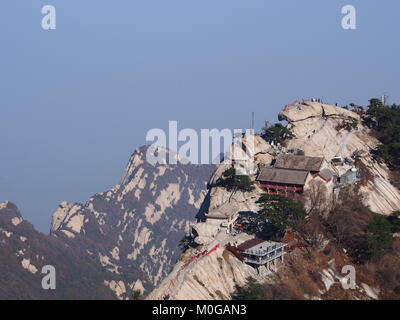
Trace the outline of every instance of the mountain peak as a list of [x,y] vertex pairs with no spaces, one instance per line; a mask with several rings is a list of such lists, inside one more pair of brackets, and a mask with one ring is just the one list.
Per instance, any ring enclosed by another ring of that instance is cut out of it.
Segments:
[[141,167],[145,168],[143,169],[153,170],[153,167],[162,166],[169,167],[168,160],[174,158],[178,164],[189,163],[185,159],[179,156],[176,152],[164,147],[151,145],[145,145],[135,149],[129,160],[120,183],[124,185],[128,183],[132,180],[133,173],[137,171]]
[[22,216],[19,210],[15,204],[9,201],[4,201],[6,202],[0,202],[0,219],[4,222],[12,223],[16,226],[22,222],[23,221]]

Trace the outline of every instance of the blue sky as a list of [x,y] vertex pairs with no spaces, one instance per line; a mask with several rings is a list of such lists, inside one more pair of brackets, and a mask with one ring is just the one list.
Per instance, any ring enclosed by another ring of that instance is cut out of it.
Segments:
[[[283,105],[301,97],[320,97],[325,101],[342,104],[354,103],[365,104],[369,98],[388,92],[391,102],[400,102],[399,83],[399,22],[400,2],[395,0],[375,1],[349,0],[345,1],[291,0],[270,1],[260,0],[135,0],[104,1],[94,0],[46,0],[2,0],[0,4],[0,86],[0,201],[11,200],[19,206],[24,216],[42,231],[48,232],[51,214],[60,201],[81,201],[118,183],[124,167],[134,148],[145,143],[146,132],[152,128],[167,128],[169,120],[177,120],[181,128],[248,128],[252,111],[256,111],[257,128],[265,120],[274,121]],[[346,31],[341,28],[341,8],[349,3],[357,8],[357,30]],[[52,31],[41,30],[41,7],[48,4],[57,8],[57,29]]]

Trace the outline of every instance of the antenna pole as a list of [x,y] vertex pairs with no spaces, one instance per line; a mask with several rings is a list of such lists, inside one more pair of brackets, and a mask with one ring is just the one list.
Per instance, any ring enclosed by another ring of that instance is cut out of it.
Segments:
[[382,102],[383,106],[387,106],[389,103],[389,97],[386,92],[385,92],[383,96],[382,97]]

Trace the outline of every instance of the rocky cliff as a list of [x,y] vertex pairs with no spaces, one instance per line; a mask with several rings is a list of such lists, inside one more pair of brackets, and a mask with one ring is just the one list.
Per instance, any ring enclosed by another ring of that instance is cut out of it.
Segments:
[[[324,167],[339,176],[345,173],[351,168],[357,167],[360,179],[354,186],[356,192],[360,194],[365,205],[375,212],[384,215],[400,209],[400,191],[390,184],[388,176],[389,172],[387,167],[374,161],[369,152],[379,143],[371,134],[368,128],[364,127],[359,114],[339,107],[313,102],[305,103],[286,107],[279,115],[279,120],[286,120],[295,137],[281,145],[269,144],[259,136],[243,138],[244,148],[231,148],[231,154],[236,166],[255,168],[263,166],[270,166],[273,160],[280,154],[299,153],[314,157],[324,157]],[[199,221],[193,228],[196,237],[195,242],[199,245],[196,249],[190,248],[180,259],[169,276],[149,295],[148,299],[160,299],[169,295],[174,299],[230,299],[237,286],[241,287],[246,284],[246,278],[251,277],[261,282],[273,283],[276,279],[276,274],[263,266],[257,270],[243,263],[224,247],[229,243],[239,245],[253,237],[244,233],[234,236],[226,233],[220,222],[205,217],[230,212],[258,212],[256,201],[263,192],[258,185],[253,192],[231,192],[217,184],[223,172],[231,167],[231,163],[222,163],[210,181],[208,194],[201,211],[198,215]],[[302,296],[302,298],[319,299],[324,295],[329,296],[328,292],[333,292],[334,284],[340,284],[344,277],[340,274],[341,266],[350,260],[343,251],[334,256],[330,254],[322,259],[319,255],[330,241],[322,238],[320,247],[315,253],[314,267],[318,267],[314,282],[318,296]],[[378,297],[377,290],[372,289],[367,283],[359,282],[356,290],[349,295],[349,299],[374,299]],[[327,196],[325,200],[327,211],[335,198],[334,184],[326,184]],[[306,265],[296,250],[291,255],[293,264]],[[330,161],[334,158],[347,159],[343,166],[336,166]],[[309,191],[315,181],[308,181],[305,187]],[[258,174],[256,170],[249,175],[254,180]],[[248,156],[244,155],[245,149]]]
[[190,224],[194,222],[194,217],[204,199],[206,182],[214,169],[214,166],[176,165],[165,164],[153,166],[146,161],[147,146],[136,150],[129,161],[120,184],[105,192],[97,194],[88,200],[86,204],[76,204],[62,203],[53,215],[51,233],[55,237],[62,238],[69,242],[77,242],[88,251],[101,266],[110,273],[107,284],[114,289],[119,297],[124,298],[131,296],[133,290],[139,289],[143,291],[157,285],[168,273],[180,254],[178,243],[189,229]]
[[[26,223],[15,206],[8,203],[0,203],[0,235],[5,246],[15,262],[20,268],[19,272],[27,276],[39,278],[44,261],[50,260],[57,270],[67,270],[70,263],[73,270],[76,264],[82,264],[81,276],[84,287],[86,281],[94,284],[87,289],[87,294],[74,285],[67,287],[67,292],[75,292],[70,296],[75,299],[90,298],[90,288],[94,290],[92,298],[106,299],[114,297],[121,299],[133,298],[135,290],[144,293],[157,285],[168,273],[180,255],[179,242],[188,230],[191,223],[195,222],[195,215],[200,208],[206,193],[206,183],[216,167],[187,164],[168,165],[164,164],[151,165],[146,160],[147,147],[142,147],[135,150],[128,163],[120,183],[109,190],[95,195],[84,204],[62,202],[54,213],[52,219],[50,236],[39,234],[29,223],[29,233],[35,235],[27,237],[20,227]],[[32,298],[46,298],[40,287],[33,291],[27,286]],[[46,249],[25,253],[24,249],[38,244]],[[51,257],[60,257],[65,246],[70,252],[58,261]],[[4,283],[3,289],[8,290],[10,283]],[[19,294],[10,294],[9,297],[20,298]],[[49,293],[49,297],[64,297]],[[11,283],[16,281],[10,273]],[[59,249],[55,248],[56,244],[60,245]]]
[[[288,141],[287,149],[300,149],[304,151],[306,155],[313,156],[322,156],[328,161],[335,157],[352,158],[355,154],[360,155],[361,164],[367,169],[371,178],[364,184],[360,188],[360,192],[364,198],[365,204],[370,207],[372,211],[383,214],[387,214],[399,209],[400,203],[400,192],[390,182],[388,172],[388,168],[383,164],[379,164],[372,160],[369,152],[376,147],[379,142],[371,134],[370,130],[362,124],[361,120],[359,115],[351,111],[330,105],[313,102],[306,102],[308,104],[288,107],[279,114],[280,119],[288,121],[289,126],[295,135],[294,139]],[[346,130],[343,126],[352,121],[353,118],[358,122],[356,130]],[[336,171],[335,167],[331,168]]]
[[[105,287],[103,282],[106,275],[99,265],[92,262],[83,248],[68,245],[64,242],[51,236],[37,232],[30,223],[23,219],[17,207],[12,202],[2,202],[0,208],[0,299],[115,299],[116,297],[113,292]],[[48,264],[56,267],[56,290],[44,290],[42,286],[42,279],[46,274],[42,274],[42,268]]]

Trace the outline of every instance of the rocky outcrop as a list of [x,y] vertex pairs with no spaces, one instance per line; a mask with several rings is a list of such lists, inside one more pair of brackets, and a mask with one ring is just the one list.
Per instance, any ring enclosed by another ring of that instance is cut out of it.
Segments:
[[[104,286],[103,280],[104,274],[100,266],[94,264],[86,251],[76,245],[68,245],[63,241],[54,237],[37,232],[30,223],[23,219],[16,205],[10,202],[2,202],[0,206],[0,251],[1,255],[0,264],[0,299],[16,299],[20,300],[31,299],[115,299],[115,295]],[[43,267],[49,265],[54,266],[56,273],[56,290],[45,290],[42,286],[42,278],[46,275],[41,273]]]
[[160,164],[153,166],[146,159],[147,146],[135,150],[128,163],[120,184],[103,193],[96,194],[84,204],[62,202],[53,215],[51,234],[68,242],[79,243],[80,247],[85,248],[108,274],[105,278],[106,284],[121,298],[129,298],[137,288],[143,292],[154,287],[167,275],[180,254],[178,243],[195,221],[194,217],[204,199],[206,192],[206,183],[214,170],[214,166],[176,165]]
[[[245,286],[247,277],[252,277],[261,281],[269,272],[266,268],[262,267],[258,272],[253,268],[248,265],[244,264],[221,246],[208,255],[187,265],[194,254],[194,250],[189,250],[181,259],[174,268],[172,272],[147,298],[153,300],[161,299],[168,294],[174,299],[181,300],[195,299],[198,300],[219,300],[230,299],[235,286]],[[218,242],[214,242],[209,248],[213,248]]]
[[[360,191],[364,198],[365,203],[372,211],[383,214],[387,214],[400,209],[400,191],[391,184],[388,176],[389,170],[384,164],[380,164],[372,160],[369,152],[376,147],[379,142],[375,138],[371,136],[369,129],[363,126],[359,115],[346,109],[325,104],[313,102],[308,102],[297,106],[286,107],[279,115],[280,118],[287,121],[295,137],[287,142],[286,149],[299,149],[309,156],[324,157],[328,163],[333,157],[352,158],[355,153],[367,155],[360,159],[362,166],[367,168],[371,177],[364,185],[360,186]],[[354,119],[358,122],[357,129],[349,131],[343,128],[343,123]],[[334,166],[331,170],[337,170]]]
[[12,224],[15,226],[19,225],[23,220],[22,216],[16,205],[11,202],[8,201],[0,203],[0,210],[1,214],[0,217],[0,221],[4,224]]
[[[302,152],[307,156],[324,158],[323,167],[338,175],[343,174],[343,170],[331,164],[332,157],[349,158],[354,164],[355,154],[363,154],[356,163],[363,177],[356,187],[363,197],[365,203],[374,211],[381,214],[387,214],[400,208],[400,191],[389,183],[387,167],[372,160],[370,152],[379,142],[371,136],[369,130],[362,125],[360,116],[352,111],[326,104],[308,102],[296,106],[286,107],[279,115],[280,120],[285,120],[296,138],[286,141],[285,146],[270,145],[258,136],[243,139],[244,148],[229,151],[235,167],[247,168],[269,165],[276,156],[282,153]],[[230,299],[236,285],[243,286],[249,276],[264,282],[271,276],[271,271],[260,267],[260,273],[243,263],[224,248],[229,243],[239,244],[252,237],[243,233],[235,237],[225,233],[220,221],[206,218],[210,213],[218,216],[222,212],[234,212],[249,211],[254,212],[258,210],[256,202],[262,192],[258,187],[251,193],[236,192],[232,193],[219,186],[218,182],[224,171],[233,165],[229,162],[220,164],[209,183],[210,189],[201,211],[198,215],[199,221],[193,228],[198,248],[188,250],[180,259],[169,276],[149,295],[148,299],[159,299],[168,294],[173,299]],[[328,270],[321,275],[321,294],[326,294],[332,284],[341,280],[330,264],[319,266]],[[334,199],[333,183],[324,186],[327,194],[326,203]],[[369,298],[371,291],[360,287],[357,298]],[[312,190],[316,178],[312,178],[307,181],[305,190]],[[251,178],[255,179],[257,173],[250,173]],[[197,252],[211,252],[203,256]],[[247,150],[247,157],[243,154],[243,150]],[[352,166],[344,166],[346,170]]]
[[[234,243],[238,245],[254,237],[243,233],[235,237],[226,233],[225,229],[221,228],[219,220],[207,219],[204,221],[200,221],[193,227],[196,237],[195,241],[201,246],[195,249],[189,249],[180,259],[169,276],[149,295],[147,299],[161,299],[168,294],[174,299],[230,299],[236,285],[243,286],[246,282],[246,278],[251,277],[262,280],[270,271],[263,267],[258,272],[253,268],[243,263],[224,248],[229,243]],[[222,215],[226,213],[257,211],[258,207],[255,202],[259,197],[262,191],[257,187],[253,192],[230,192],[218,185],[219,180],[225,170],[231,167],[231,160],[243,169],[257,167],[261,159],[273,159],[272,155],[277,152],[276,148],[270,145],[258,136],[250,136],[242,140],[242,148],[231,148],[229,162],[222,163],[218,168],[210,180],[209,200],[203,205],[202,210],[209,215],[211,214]],[[199,252],[209,252],[205,255],[195,258]],[[204,216],[198,214],[199,220],[204,220]],[[255,179],[255,171],[252,178]]]
[[[9,283],[3,283],[0,276],[0,297],[45,299],[49,298],[70,299],[127,299],[137,297],[137,293],[146,294],[168,274],[180,254],[178,244],[193,222],[206,194],[206,184],[214,170],[215,166],[200,166],[188,164],[169,165],[165,164],[151,165],[146,158],[147,147],[142,147],[135,150],[128,163],[120,184],[107,191],[94,195],[85,204],[61,202],[52,217],[50,237],[39,233],[28,222],[24,221],[16,206],[9,202],[0,203],[0,250],[2,257],[9,257],[7,261],[0,258],[0,274],[8,276]],[[41,287],[41,268],[47,264],[53,265],[61,278],[57,292],[44,291]],[[79,283],[83,277],[88,283]],[[24,288],[24,292],[19,292],[18,288]],[[168,149],[164,151],[168,156]]]

